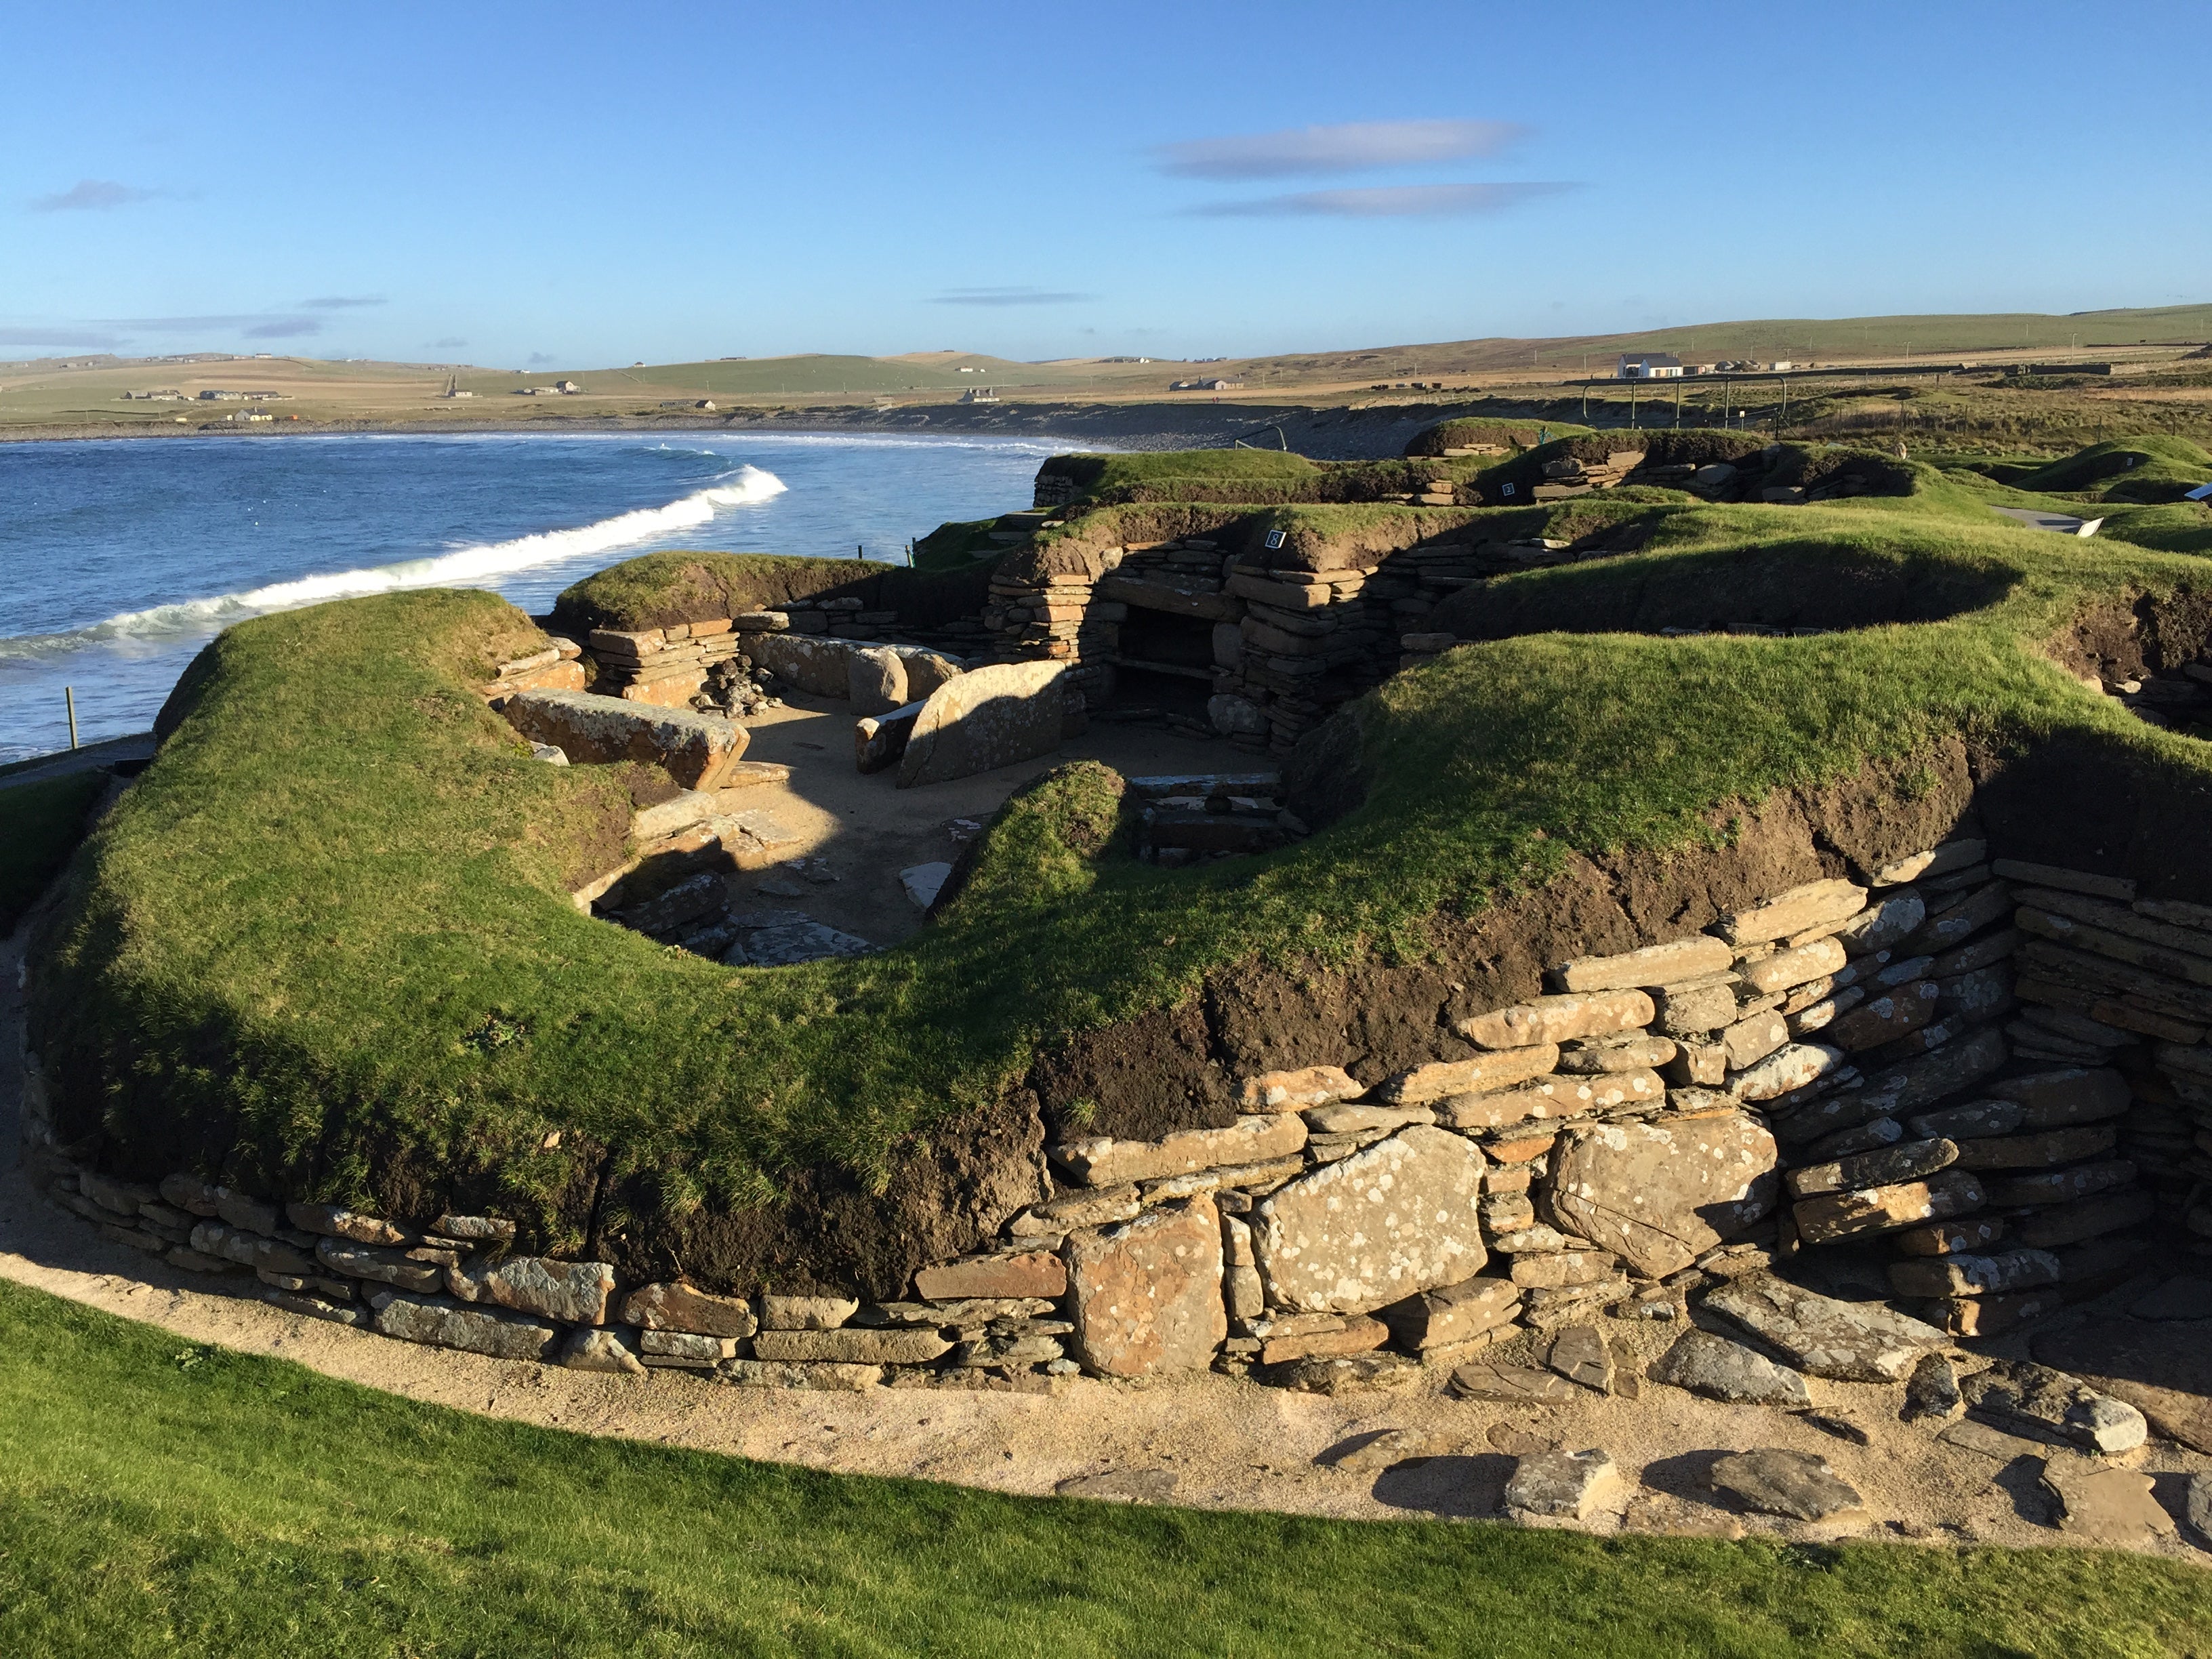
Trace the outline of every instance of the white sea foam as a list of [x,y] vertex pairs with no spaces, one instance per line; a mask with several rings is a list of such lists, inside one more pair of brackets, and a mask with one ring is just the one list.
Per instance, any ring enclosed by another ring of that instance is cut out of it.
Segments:
[[635,510],[588,525],[489,544],[454,548],[441,554],[378,567],[302,577],[244,592],[169,604],[113,616],[88,627],[62,633],[0,638],[0,660],[54,655],[92,643],[212,633],[246,617],[341,599],[421,587],[477,586],[519,571],[624,547],[711,521],[718,509],[756,504],[786,491],[787,486],[771,472],[744,465],[714,484],[660,507]]

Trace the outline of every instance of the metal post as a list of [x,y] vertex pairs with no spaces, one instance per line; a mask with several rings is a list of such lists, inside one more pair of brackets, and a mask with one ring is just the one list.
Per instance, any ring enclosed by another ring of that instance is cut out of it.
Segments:
[[70,746],[72,750],[77,750],[79,745],[76,719],[74,703],[73,687],[65,686],[64,690],[70,733]]

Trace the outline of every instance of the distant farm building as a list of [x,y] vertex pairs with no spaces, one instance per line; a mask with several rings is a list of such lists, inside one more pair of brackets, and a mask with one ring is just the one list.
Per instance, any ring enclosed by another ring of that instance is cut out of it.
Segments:
[[1202,378],[1173,382],[1169,389],[1175,391],[1223,392],[1237,388],[1240,383],[1223,378]]
[[1686,370],[1679,357],[1667,354],[1645,353],[1634,355],[1623,354],[1618,358],[1616,378],[1623,380],[1641,380],[1681,377]]
[[563,380],[555,382],[554,390],[562,395],[574,395],[580,393],[585,390],[580,384],[570,380]]
[[995,403],[998,399],[995,391],[989,386],[975,386],[964,392],[958,401],[964,404]]

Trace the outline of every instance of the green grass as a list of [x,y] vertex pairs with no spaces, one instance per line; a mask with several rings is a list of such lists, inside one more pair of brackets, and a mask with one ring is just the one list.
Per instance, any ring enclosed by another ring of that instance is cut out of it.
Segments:
[[[576,915],[564,891],[627,804],[603,768],[543,768],[466,688],[530,637],[520,616],[489,594],[427,592],[349,601],[241,623],[209,648],[178,697],[183,725],[92,842],[73,908],[35,987],[36,1045],[55,1062],[70,1133],[102,1127],[130,1168],[219,1167],[236,1184],[408,1214],[443,1201],[498,1204],[543,1247],[574,1249],[603,1178],[611,1235],[661,1238],[705,1203],[720,1212],[774,1204],[802,1170],[830,1167],[880,1189],[931,1126],[985,1103],[1065,1035],[1175,1004],[1227,964],[1422,955],[1434,916],[1467,913],[1548,878],[1570,854],[1704,845],[1720,808],[1842,778],[1955,735],[2001,752],[2068,733],[2182,791],[2212,785],[2212,750],[2136,720],[2068,678],[2041,650],[2086,607],[2209,585],[2201,559],[2027,532],[1988,512],[1988,492],[1920,468],[1915,494],[1802,507],[1657,507],[1648,551],[1498,583],[1501,596],[1639,594],[1726,566],[1747,590],[1814,588],[1833,571],[1905,569],[1915,591],[1960,590],[1903,625],[1791,641],[1532,633],[1460,650],[1375,692],[1365,716],[1368,805],[1320,836],[1273,855],[1170,872],[1097,848],[1085,825],[1103,783],[1082,771],[1014,802],[981,845],[973,880],[937,925],[878,955],[771,970],[730,969]],[[1276,508],[1299,538],[1397,545],[1484,515],[1380,507]],[[1109,508],[1070,529],[1123,516],[1218,524],[1218,507]],[[1567,604],[1531,618],[1535,627],[1583,630],[1604,610]],[[477,1040],[494,1023],[524,1034],[501,1046]]]
[[0,935],[8,933],[59,870],[82,836],[85,817],[109,780],[106,773],[93,769],[40,782],[0,786]]
[[851,1477],[499,1422],[380,1395],[283,1362],[199,1345],[12,1285],[0,1284],[0,1650],[24,1656],[314,1656],[795,1654],[1305,1655],[1662,1656],[2134,1656],[2203,1652],[2212,1622],[2212,1575],[2183,1564],[2085,1552],[1617,1539],[1443,1522],[1356,1522],[1009,1498],[919,1481]]

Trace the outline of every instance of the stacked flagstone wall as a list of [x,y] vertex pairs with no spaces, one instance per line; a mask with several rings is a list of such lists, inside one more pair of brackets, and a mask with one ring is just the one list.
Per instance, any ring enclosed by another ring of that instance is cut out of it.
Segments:
[[2212,1167],[2212,908],[2137,898],[2124,878],[1999,860],[1964,839],[1858,874],[1800,885],[1686,936],[1553,965],[1547,994],[1455,1021],[1463,1056],[1412,1064],[1370,1087],[1330,1064],[1243,1078],[1236,1121],[1142,1140],[1072,1136],[1050,1147],[1052,1187],[973,1255],[921,1268],[902,1301],[779,1294],[770,1286],[623,1284],[612,1266],[520,1251],[513,1221],[469,1214],[385,1218],[229,1190],[187,1172],[143,1186],[102,1172],[95,1147],[58,1146],[36,1059],[29,1059],[24,1130],[28,1167],[51,1198],[118,1243],[190,1273],[231,1276],[282,1308],[421,1344],[633,1374],[685,1368],[738,1385],[1054,1390],[1070,1375],[1142,1378],[1213,1369],[1311,1390],[1393,1384],[1474,1364],[1464,1387],[1486,1387],[1476,1355],[1519,1328],[1553,1332],[1595,1315],[1675,1320],[1695,1290],[1814,1251],[1875,1250],[1908,1310],[1963,1335],[1996,1332],[2117,1282],[2160,1237],[2212,1239],[2212,1207],[2196,1197]]

